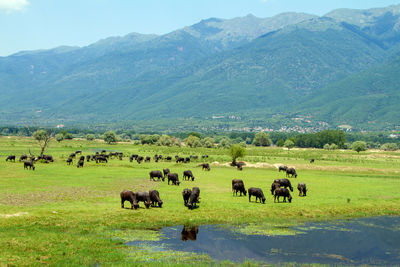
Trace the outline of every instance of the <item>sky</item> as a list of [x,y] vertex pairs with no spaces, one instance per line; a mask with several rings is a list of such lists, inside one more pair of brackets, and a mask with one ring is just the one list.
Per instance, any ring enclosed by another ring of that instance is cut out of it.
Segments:
[[400,4],[400,0],[0,0],[0,56],[6,56],[24,50],[48,49],[63,45],[78,46],[85,46],[111,36],[121,36],[133,32],[159,34],[164,34],[196,23],[204,19],[212,17],[227,19],[244,16],[251,14],[261,18],[270,17],[285,12],[303,12],[318,15],[323,15],[336,8],[349,8],[364,9],[378,7],[384,7],[395,4]]

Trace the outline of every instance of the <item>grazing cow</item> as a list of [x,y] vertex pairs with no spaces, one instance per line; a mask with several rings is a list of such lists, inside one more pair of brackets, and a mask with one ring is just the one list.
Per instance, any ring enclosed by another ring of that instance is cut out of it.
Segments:
[[190,170],[185,170],[183,173],[183,180],[186,180],[186,177],[189,182],[190,178],[193,182],[195,178]]
[[178,174],[176,173],[170,173],[167,175],[168,179],[168,186],[171,180],[173,185],[178,185],[179,187],[180,183],[179,178],[178,179]]
[[146,162],[150,162],[151,158],[150,156],[146,156],[145,161]]
[[79,160],[77,164],[77,168],[83,168],[84,164],[84,160]]
[[197,238],[198,230],[198,226],[193,226],[189,228],[189,227],[184,226],[181,233],[181,240],[185,242],[188,240],[195,241]]
[[69,157],[74,158],[76,157],[76,153],[71,153],[69,156]]
[[299,196],[306,196],[307,191],[306,184],[304,183],[298,183],[298,187],[297,187],[299,191]]
[[184,163],[185,161],[186,160],[182,157],[177,157],[176,159],[176,163]]
[[125,190],[120,193],[121,199],[121,208],[124,208],[124,203],[125,201],[129,201],[131,204],[131,209],[135,208],[136,210],[139,206],[137,199],[136,201],[136,196],[134,192],[126,190]]
[[241,171],[242,171],[244,165],[245,167],[246,163],[244,162],[237,162],[236,165],[237,169]]
[[163,169],[163,173],[165,177],[166,176],[170,173],[170,170],[167,168]]
[[241,197],[243,192],[244,196],[246,196],[246,191],[243,183],[234,183],[232,187],[233,192],[237,197],[237,193],[240,192],[240,195]]
[[149,192],[136,192],[136,199],[138,203],[142,201],[147,209],[150,207],[151,203]]
[[68,165],[69,165],[73,164],[73,160],[70,156],[66,161]]
[[182,193],[183,198],[184,202],[184,205],[187,206],[188,201],[191,194],[191,190],[187,188],[185,188]]
[[156,177],[159,181],[161,178],[163,182],[165,178],[164,177],[161,171],[157,170],[154,170],[149,173],[150,177],[150,180],[156,181],[155,180],[154,178]]
[[78,150],[74,153],[77,154],[82,154],[82,151],[80,150]]
[[52,156],[50,155],[42,155],[37,158],[40,160],[48,161],[50,162],[54,162],[54,160]]
[[315,159],[313,157],[310,161],[310,163],[314,163],[315,161]]
[[186,157],[184,161],[184,163],[190,163],[190,157]]
[[208,158],[210,156],[206,155],[202,155],[202,159]]
[[35,169],[35,167],[32,161],[24,161],[24,169],[28,169],[29,167],[29,169],[34,171]]
[[102,150],[101,153],[102,154],[106,153],[106,150]]
[[26,155],[21,155],[19,159],[20,162],[23,161],[27,160],[28,156]]
[[289,168],[286,166],[281,165],[280,167],[279,165],[279,172],[283,171],[287,172],[285,171]]
[[137,160],[138,156],[137,154],[132,154],[130,157],[130,162],[133,162],[134,159]]
[[278,183],[280,186],[278,187],[283,187],[285,188],[289,187],[289,188],[293,193],[293,188],[290,181],[287,179],[278,179],[274,180],[274,183]]
[[292,177],[295,176],[293,177],[297,178],[297,174],[294,168],[288,168],[286,171],[286,177],[290,177],[288,176]]
[[279,197],[283,196],[284,197],[284,201],[282,202],[286,202],[286,198],[288,198],[290,204],[292,199],[292,198],[288,189],[286,188],[279,188],[275,190],[274,195],[274,202],[275,204],[277,198],[278,200],[278,204],[279,202]]
[[210,165],[208,163],[204,163],[199,166],[202,166],[202,170],[205,170],[210,171]]
[[166,159],[166,161],[171,161],[172,159],[172,157],[171,156],[167,156]]
[[136,159],[138,164],[142,164],[141,163],[144,159],[144,157],[142,156],[138,156]]
[[193,187],[191,193],[190,197],[189,198],[188,204],[187,205],[189,209],[194,209],[192,208],[197,205],[195,204],[199,202],[199,198],[200,190],[198,187]]
[[159,196],[159,192],[156,190],[151,190],[149,191],[150,199],[152,204],[151,204],[154,208],[156,201],[158,205],[161,209],[163,202],[160,198]]
[[6,161],[11,161],[15,162],[15,157],[16,159],[15,155],[9,155],[6,159]]
[[265,198],[263,192],[260,188],[254,188],[252,187],[248,189],[249,197],[249,202],[251,202],[251,196],[255,196],[256,198],[255,202],[257,202],[258,198],[259,199],[261,204],[261,200],[264,205],[265,201]]
[[104,155],[100,155],[95,158],[96,159],[96,163],[103,162],[108,163],[107,157],[104,156]]
[[278,182],[273,182],[271,186],[271,195],[273,195],[275,191],[275,189],[280,188],[280,183]]
[[89,155],[86,156],[86,161],[89,162],[90,162],[91,156]]
[[119,160],[122,160],[123,158],[123,153],[119,152],[121,153],[118,153]]

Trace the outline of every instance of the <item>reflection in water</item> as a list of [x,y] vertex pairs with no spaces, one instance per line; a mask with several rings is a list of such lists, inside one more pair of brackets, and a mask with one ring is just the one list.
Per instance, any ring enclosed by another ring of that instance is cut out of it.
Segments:
[[188,227],[184,226],[181,233],[181,240],[184,241],[184,242],[188,240],[195,241],[197,237],[199,227],[197,226]]
[[[311,263],[341,265],[398,265],[400,261],[400,217],[377,217],[327,223],[310,223],[293,229],[304,233],[293,236],[261,236],[240,234],[232,230],[212,225],[189,227],[170,227],[161,229],[165,239],[146,243],[152,247],[161,247],[174,250],[208,254],[212,258],[219,260],[228,260],[242,262],[249,259],[274,264],[283,264],[289,262],[295,262],[301,264]],[[141,241],[128,242],[128,245],[141,246]],[[191,240],[196,242],[182,242],[182,241]],[[198,235],[200,227],[202,232]]]

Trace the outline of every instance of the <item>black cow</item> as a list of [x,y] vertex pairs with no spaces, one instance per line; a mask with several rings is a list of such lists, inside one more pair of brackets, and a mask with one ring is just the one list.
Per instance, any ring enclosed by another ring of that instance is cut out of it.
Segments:
[[50,162],[54,162],[54,160],[52,156],[50,155],[42,155],[37,158],[40,160],[48,161]]
[[279,197],[283,196],[284,197],[284,201],[282,202],[286,202],[286,198],[288,198],[289,203],[291,203],[292,198],[288,189],[286,188],[279,188],[275,190],[274,195],[274,201],[275,203],[277,198],[279,203]]
[[246,163],[244,162],[237,162],[236,165],[237,169],[241,171],[242,171],[244,165],[245,167]]
[[80,150],[78,150],[74,153],[77,154],[82,154],[82,151]]
[[149,193],[150,199],[153,207],[154,207],[156,202],[157,202],[158,205],[161,209],[163,202],[160,198],[159,196],[159,192],[156,190],[150,190]]
[[89,155],[86,156],[86,161],[89,162],[90,162],[91,156]]
[[144,157],[142,156],[138,156],[136,159],[137,163],[140,164],[141,164],[141,163],[144,159]]
[[15,155],[9,155],[6,159],[6,161],[11,161],[15,162],[15,157],[16,159]]
[[154,170],[149,173],[150,177],[150,180],[154,180],[152,181],[156,180],[154,179],[155,177],[159,179],[158,180],[162,179],[163,182],[165,178],[164,177],[161,171],[157,170]]
[[315,159],[313,157],[310,161],[310,163],[314,163],[315,161]]
[[200,189],[197,187],[193,187],[190,195],[189,200],[187,205],[189,209],[193,209],[199,201],[199,199]]
[[167,168],[163,169],[163,172],[164,176],[168,175],[170,172],[171,171]]
[[108,163],[107,157],[104,156],[106,155],[100,155],[95,158],[96,159],[96,163],[103,162]]
[[286,171],[286,176],[289,177],[289,176],[297,178],[297,174],[294,168],[288,168]]
[[281,165],[280,167],[279,165],[279,172],[283,171],[287,172],[285,171],[289,168],[286,166]]
[[133,162],[134,159],[137,160],[138,156],[137,154],[132,154],[130,157],[130,162]]
[[260,188],[254,188],[252,187],[248,189],[249,197],[249,202],[251,202],[251,196],[255,196],[256,198],[255,203],[259,198],[260,202],[265,203],[265,198],[263,192]]
[[204,159],[210,157],[207,155],[202,155],[203,160]]
[[125,201],[129,201],[131,204],[131,209],[135,208],[136,210],[139,207],[138,202],[137,202],[135,193],[131,191],[125,190],[120,193],[121,199],[121,208],[124,208],[124,203]]
[[172,159],[172,157],[171,156],[167,156],[165,159],[167,160],[165,161],[171,161]]
[[151,161],[151,157],[150,156],[146,156],[145,161],[146,162],[150,162]]
[[66,161],[68,165],[69,165],[73,164],[73,160],[70,156]]
[[184,163],[190,163],[190,157],[186,157],[184,161]]
[[177,157],[176,159],[176,163],[184,163],[185,161],[186,160],[182,157]]
[[193,226],[189,228],[189,227],[184,226],[181,233],[181,240],[185,242],[188,240],[195,241],[197,238],[198,230],[198,226]]
[[187,177],[187,180],[190,180],[190,178],[193,182],[195,178],[190,170],[185,170],[183,173],[183,179],[184,181]]
[[299,196],[306,196],[307,191],[306,184],[304,183],[298,183],[298,187],[297,188],[299,191]]
[[293,193],[293,188],[290,181],[287,179],[278,179],[274,180],[274,183],[279,183],[280,187],[288,188],[289,186],[289,188]]
[[168,179],[168,186],[171,180],[173,185],[178,185],[179,187],[180,183],[179,178],[178,179],[178,174],[176,173],[170,173],[167,175]]
[[84,164],[84,160],[79,160],[77,164],[77,168],[81,168],[79,167],[83,168]]
[[21,155],[19,159],[20,162],[23,161],[27,160],[28,156],[26,155]]
[[35,169],[35,167],[32,161],[24,161],[24,169],[28,169],[29,167],[29,169],[34,171]]
[[187,206],[188,201],[191,194],[191,190],[187,188],[185,188],[182,193],[183,198],[184,202],[184,205]]
[[136,192],[136,199],[138,203],[142,201],[143,202],[144,202],[145,207],[148,208],[150,207],[151,203],[149,192]]
[[210,165],[208,163],[204,163],[199,166],[202,166],[202,170],[205,170],[210,171]]
[[76,154],[75,153],[71,153],[69,156],[69,157],[74,158],[76,157]]
[[233,195],[235,192],[237,197],[237,192],[240,192],[240,197],[242,194],[243,193],[246,197],[247,192],[246,192],[243,180],[239,179],[233,179],[232,182],[232,189]]
[[271,195],[273,195],[275,191],[275,189],[280,188],[280,183],[279,182],[275,182],[276,180],[272,183],[271,188]]

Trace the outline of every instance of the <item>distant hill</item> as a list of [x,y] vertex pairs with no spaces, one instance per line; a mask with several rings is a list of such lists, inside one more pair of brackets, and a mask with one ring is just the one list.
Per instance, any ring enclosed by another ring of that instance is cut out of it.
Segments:
[[330,127],[346,124],[365,129],[393,129],[400,124],[398,112],[394,104],[398,96],[396,73],[400,77],[397,56],[400,50],[400,5],[385,8],[368,10],[335,10],[322,17],[307,14],[287,13],[264,19],[250,15],[229,20],[212,18],[162,36],[133,33],[123,37],[111,37],[85,47],[61,47],[49,50],[25,51],[6,57],[0,57],[0,123],[25,124],[31,121],[41,124],[67,124],[120,123],[142,121],[150,122],[191,120],[204,122],[213,117],[224,117],[233,116],[241,119],[240,125],[273,125],[277,127],[286,124],[296,125],[298,117],[307,116],[310,126],[322,123]]

